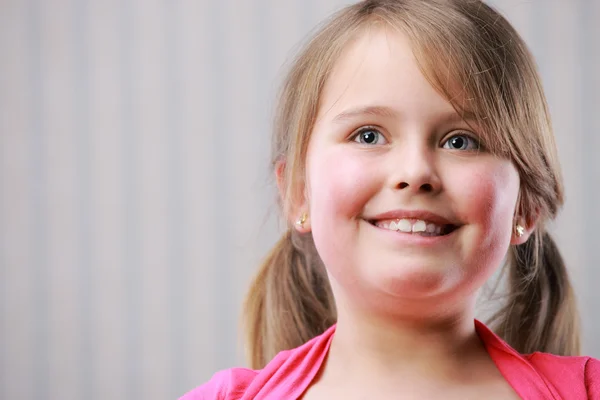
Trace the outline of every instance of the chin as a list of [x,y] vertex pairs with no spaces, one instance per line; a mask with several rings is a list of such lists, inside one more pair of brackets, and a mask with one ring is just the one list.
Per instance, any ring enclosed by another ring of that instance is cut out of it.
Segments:
[[378,271],[377,276],[369,273],[368,281],[371,281],[373,286],[390,295],[401,298],[428,298],[442,296],[446,293],[456,290],[459,275],[452,269],[444,268],[444,269],[434,266],[425,266],[421,264],[417,267],[404,266],[400,271],[397,267],[387,269],[387,271]]

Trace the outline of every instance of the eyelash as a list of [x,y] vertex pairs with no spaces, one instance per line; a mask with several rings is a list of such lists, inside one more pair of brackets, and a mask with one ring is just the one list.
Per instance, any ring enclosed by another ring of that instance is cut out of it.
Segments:
[[[481,151],[483,148],[481,141],[473,135],[465,131],[458,130],[450,136],[447,139],[443,141],[443,145],[449,142],[452,138],[459,137],[465,137],[469,140],[474,143],[474,149],[466,149],[462,151],[468,150],[475,151]],[[366,143],[362,143],[357,140],[360,136],[362,134],[366,132],[371,131],[378,133],[381,137],[385,139],[385,135],[376,127],[372,126],[364,126],[355,131],[350,137],[354,142],[368,146],[376,146]]]

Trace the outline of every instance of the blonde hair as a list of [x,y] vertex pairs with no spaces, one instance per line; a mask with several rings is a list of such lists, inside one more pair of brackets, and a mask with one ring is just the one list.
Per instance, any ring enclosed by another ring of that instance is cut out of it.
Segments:
[[[534,61],[524,42],[510,24],[495,10],[478,0],[366,0],[341,10],[316,33],[296,59],[283,85],[274,127],[272,160],[274,168],[283,165],[283,210],[287,217],[302,196],[307,147],[318,109],[321,91],[339,55],[353,38],[367,27],[378,24],[402,31],[411,41],[416,59],[425,77],[460,113],[471,112],[484,132],[487,148],[496,155],[511,160],[519,172],[521,183],[516,215],[527,221],[537,221],[536,229],[526,243],[509,249],[508,266],[509,291],[505,305],[491,320],[497,333],[512,346],[522,353],[541,351],[564,355],[579,354],[579,327],[574,295],[563,260],[554,242],[545,229],[545,222],[554,218],[563,202],[563,187],[547,104]],[[247,296],[244,312],[248,355],[252,368],[262,368],[278,351],[296,347],[321,333],[336,321],[336,310],[327,275],[310,234],[299,234],[291,225],[264,261]]]

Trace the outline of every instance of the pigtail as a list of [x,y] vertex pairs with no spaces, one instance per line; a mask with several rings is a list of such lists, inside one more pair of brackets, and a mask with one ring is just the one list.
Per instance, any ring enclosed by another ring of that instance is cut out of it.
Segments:
[[326,271],[317,253],[311,233],[301,234],[291,228],[286,232],[266,258],[252,284],[244,305],[244,322],[246,334],[247,355],[252,369],[260,369],[280,351],[297,347],[314,337],[322,333],[336,321],[336,314],[334,301]]
[[509,259],[510,271],[508,279],[510,290],[507,304],[491,320],[498,322],[497,333],[519,352],[526,354],[538,351],[562,355],[578,355],[580,351],[579,332],[579,322],[574,294],[563,259],[554,241],[546,231],[540,232],[536,230],[526,243],[510,249]]

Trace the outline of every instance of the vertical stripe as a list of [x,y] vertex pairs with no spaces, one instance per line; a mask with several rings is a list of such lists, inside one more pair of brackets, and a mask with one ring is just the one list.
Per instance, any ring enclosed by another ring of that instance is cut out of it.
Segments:
[[219,200],[214,196],[215,178],[214,170],[215,159],[220,155],[215,153],[211,140],[214,131],[229,137],[228,133],[218,131],[218,126],[212,127],[214,106],[210,90],[213,84],[211,52],[212,44],[216,39],[209,19],[212,2],[187,2],[181,16],[182,23],[180,32],[179,51],[180,71],[184,80],[179,93],[182,99],[182,129],[184,129],[182,150],[185,182],[183,197],[185,212],[184,229],[186,272],[184,284],[185,302],[190,306],[184,306],[185,316],[185,327],[189,340],[185,348],[186,360],[185,375],[186,383],[179,390],[179,395],[206,380],[215,372],[216,347],[217,333],[213,326],[218,312],[213,303],[219,289],[215,286],[216,268],[219,258],[217,244],[220,240],[215,234],[214,224],[214,212]]
[[[274,34],[268,5],[265,0],[261,0],[258,6],[254,8],[255,12],[253,16],[256,35],[254,41],[254,46],[256,50],[254,61],[257,65],[255,69],[256,73],[255,88],[257,101],[253,103],[254,107],[253,115],[258,116],[255,128],[257,133],[265,137],[255,141],[254,154],[258,155],[258,160],[266,160],[261,166],[264,173],[259,175],[264,179],[256,189],[258,203],[265,210],[264,215],[260,215],[260,228],[264,226],[275,207],[267,207],[275,201],[270,191],[266,189],[272,180],[270,164],[270,147],[263,144],[269,143],[273,130],[273,120],[277,107],[275,93],[281,83],[274,80],[275,70],[273,63],[273,42],[272,38]],[[264,244],[267,240],[265,233],[261,228],[255,248],[259,251],[266,252],[267,248]],[[270,109],[266,109],[265,105],[271,105]],[[256,268],[257,266],[250,266]]]
[[[0,136],[0,227],[0,258],[0,398],[4,399],[8,398],[8,381],[7,376],[8,354],[7,343],[10,339],[7,322],[9,309],[7,291],[7,280],[9,276],[8,270],[9,266],[7,252],[8,254],[8,247],[7,238],[5,233],[9,230],[4,217],[7,208],[8,200],[5,205],[5,198],[8,187],[8,179],[5,179],[1,157],[3,157],[6,150],[3,147],[7,142]],[[0,82],[0,110],[6,109],[5,98],[1,93],[6,93]],[[0,135],[3,129],[7,125],[0,114]],[[0,64],[0,76],[5,73]],[[0,47],[0,51],[5,50],[4,48]]]
[[91,392],[97,399],[126,399],[128,365],[126,360],[128,348],[127,323],[129,315],[127,277],[129,266],[125,263],[126,223],[125,190],[126,186],[123,164],[126,157],[123,145],[124,131],[123,108],[123,94],[122,31],[121,27],[122,5],[120,0],[87,1],[87,35],[86,40],[88,64],[89,127],[90,177],[89,189],[91,236],[90,272],[92,285],[90,317],[93,351],[93,358],[88,364],[91,370],[90,375],[93,380]]
[[303,32],[312,32],[313,29],[316,22],[315,19],[319,17],[315,12],[315,7],[314,0],[305,0],[301,2],[296,2],[296,8],[300,16],[301,24],[301,28]]
[[[548,16],[548,5],[540,5],[538,0],[538,6],[535,13],[531,13],[530,24],[532,33],[530,47],[534,55],[543,82],[547,82],[551,80],[547,78],[550,67],[547,48],[548,46],[546,36],[545,28],[547,24]],[[550,88],[547,84],[544,88],[547,97],[551,97]]]
[[[600,70],[600,46],[598,42],[598,36],[597,21],[600,16],[600,6],[595,2],[584,0],[578,0],[581,48],[579,64],[581,69],[580,74],[572,74],[582,88],[581,106],[578,116],[582,122],[581,128],[583,133],[582,159],[582,167],[583,181],[586,189],[581,198],[582,214],[586,218],[582,221],[584,244],[585,264],[582,268],[581,278],[586,282],[580,286],[585,291],[579,297],[584,306],[588,317],[600,304],[600,296],[596,285],[600,280],[600,269],[596,268],[600,263],[600,253],[596,250],[600,239],[597,226],[600,221],[600,212],[598,206],[600,202],[600,161],[597,155],[597,151],[600,146],[600,120],[597,110],[600,99],[598,92],[600,88],[600,80],[597,75]],[[600,322],[595,318],[584,318],[585,338],[591,341],[584,341],[584,351],[595,357],[600,358]]]
[[134,50],[133,24],[135,23],[133,5],[131,0],[122,1],[120,28],[121,34],[121,84],[123,100],[122,118],[123,152],[123,165],[124,221],[124,271],[127,290],[126,305],[126,319],[123,323],[125,327],[127,353],[126,358],[126,395],[128,399],[140,398],[142,380],[140,379],[141,339],[142,332],[140,328],[141,324],[140,311],[142,307],[141,300],[141,285],[140,281],[143,277],[140,265],[139,220],[137,212],[138,200],[137,163],[138,159],[136,137],[136,126],[134,111],[134,95],[133,82],[136,71],[132,55]]
[[[577,27],[577,5],[573,2],[566,3],[560,0],[552,0],[545,8],[548,14],[545,24],[547,35],[544,39],[545,49],[548,53],[548,59],[543,61],[549,72],[544,82],[548,92],[548,96],[559,154],[562,161],[566,203],[557,220],[557,229],[553,232],[565,261],[570,277],[581,276],[585,256],[583,252],[585,241],[583,237],[582,222],[585,218],[581,202],[586,190],[582,174],[585,169],[581,155],[583,151],[585,134],[582,130],[582,122],[577,116],[580,105],[582,87],[574,77],[579,68],[576,62],[581,51],[581,44]],[[578,294],[584,285],[581,280],[571,280],[574,288]]]
[[34,281],[33,303],[34,309],[29,311],[32,318],[34,337],[33,367],[34,398],[46,398],[48,390],[49,350],[48,335],[48,304],[50,300],[48,296],[48,275],[46,259],[47,249],[47,240],[46,236],[47,226],[47,206],[45,202],[47,190],[46,179],[44,169],[47,162],[43,118],[43,89],[42,78],[43,70],[41,54],[41,34],[40,29],[42,25],[41,6],[39,0],[30,0],[28,10],[28,25],[30,60],[29,70],[31,127],[30,138],[30,169],[29,184],[30,184],[32,224],[31,263],[29,267]]
[[33,228],[32,175],[33,119],[31,107],[33,99],[34,88],[30,79],[32,72],[30,58],[32,54],[29,3],[20,1],[4,13],[0,13],[0,48],[4,57],[0,65],[1,99],[0,117],[2,125],[0,129],[0,171],[4,184],[1,195],[4,199],[0,227],[3,232],[4,246],[2,257],[7,261],[4,275],[7,279],[2,283],[4,290],[0,293],[6,334],[0,334],[0,338],[6,358],[2,359],[4,384],[0,389],[0,398],[33,398],[34,388],[28,383],[33,381],[34,364],[36,360],[34,343],[35,337],[34,313],[36,306],[33,302],[36,282],[33,276],[35,269],[32,241]]
[[[0,63],[0,398],[4,399],[8,398],[8,379],[7,375],[8,371],[8,342],[11,338],[8,329],[8,312],[9,312],[7,288],[7,281],[9,277],[8,240],[6,233],[9,231],[5,215],[9,203],[6,193],[9,192],[8,187],[8,169],[6,151],[6,147],[9,142],[6,138],[9,126],[6,111],[2,111],[8,109],[8,103],[6,100],[9,87],[6,80],[1,79],[8,76],[14,79],[15,77],[9,75],[10,69],[6,67],[5,63]],[[9,46],[4,46],[6,42],[2,41],[2,35],[8,36],[11,31],[12,26],[5,24],[1,15],[0,17],[0,54],[10,54],[13,49]],[[14,12],[10,17],[15,18]]]
[[235,345],[236,341],[235,328],[229,322],[235,314],[235,306],[233,302],[235,296],[232,292],[232,283],[235,278],[232,273],[231,241],[232,237],[229,229],[234,229],[234,222],[230,217],[234,204],[229,195],[228,186],[236,180],[232,175],[231,162],[236,161],[229,159],[227,150],[229,141],[233,138],[230,128],[229,117],[226,109],[227,105],[226,93],[230,93],[227,76],[227,58],[224,50],[232,45],[227,42],[229,38],[225,10],[235,9],[231,0],[212,1],[212,10],[206,15],[209,19],[208,23],[212,25],[213,37],[223,39],[212,41],[211,57],[209,59],[212,64],[212,86],[209,93],[213,100],[214,109],[212,126],[219,131],[200,133],[207,135],[206,144],[214,146],[214,152],[220,156],[215,158],[214,172],[215,178],[214,196],[219,199],[213,216],[217,243],[218,264],[213,266],[216,270],[214,285],[219,288],[214,304],[220,316],[214,323],[214,327],[217,334],[218,342],[214,344],[218,350],[216,369],[221,369],[230,366],[235,362],[236,356]]
[[74,112],[76,136],[78,140],[76,154],[77,176],[77,199],[78,241],[77,245],[78,259],[78,295],[79,299],[78,310],[79,334],[82,339],[80,346],[77,350],[79,357],[79,381],[80,389],[78,393],[87,400],[91,400],[95,398],[93,387],[93,375],[94,355],[92,341],[92,335],[91,294],[93,289],[91,267],[92,263],[91,244],[92,240],[90,187],[91,183],[90,162],[91,156],[90,147],[89,84],[88,45],[89,41],[88,28],[88,0],[74,0],[71,6],[75,8],[73,26],[73,34],[75,54],[75,93]]
[[169,301],[171,353],[171,363],[168,377],[171,396],[176,397],[185,383],[184,358],[184,350],[188,345],[188,336],[185,328],[184,317],[187,313],[187,307],[188,301],[185,289],[185,250],[183,233],[184,217],[187,213],[184,208],[183,193],[184,172],[183,163],[182,137],[184,129],[182,125],[182,95],[181,91],[182,75],[179,68],[181,64],[180,45],[180,30],[181,2],[165,2],[164,17],[165,35],[166,33],[165,48],[166,67],[165,71],[166,91],[165,95],[166,103],[166,125],[164,131],[168,139],[167,159],[168,177],[168,209],[169,217],[168,251],[170,284],[169,293],[170,297]]
[[[0,63],[0,398],[4,399],[8,397],[8,379],[7,375],[8,371],[8,342],[11,338],[8,329],[8,317],[9,305],[8,307],[7,280],[9,277],[8,241],[6,233],[9,231],[5,218],[5,214],[9,203],[6,199],[8,190],[8,169],[6,151],[6,147],[9,142],[6,137],[8,130],[8,119],[4,110],[8,110],[8,103],[6,100],[6,94],[9,88],[7,81],[2,79],[8,75],[10,69],[5,67],[5,63]],[[11,31],[12,26],[5,24],[1,15],[0,17],[0,54],[10,54],[13,49],[9,46],[4,46],[5,42],[1,41],[2,35],[8,36]],[[15,18],[14,14],[9,16]]]

